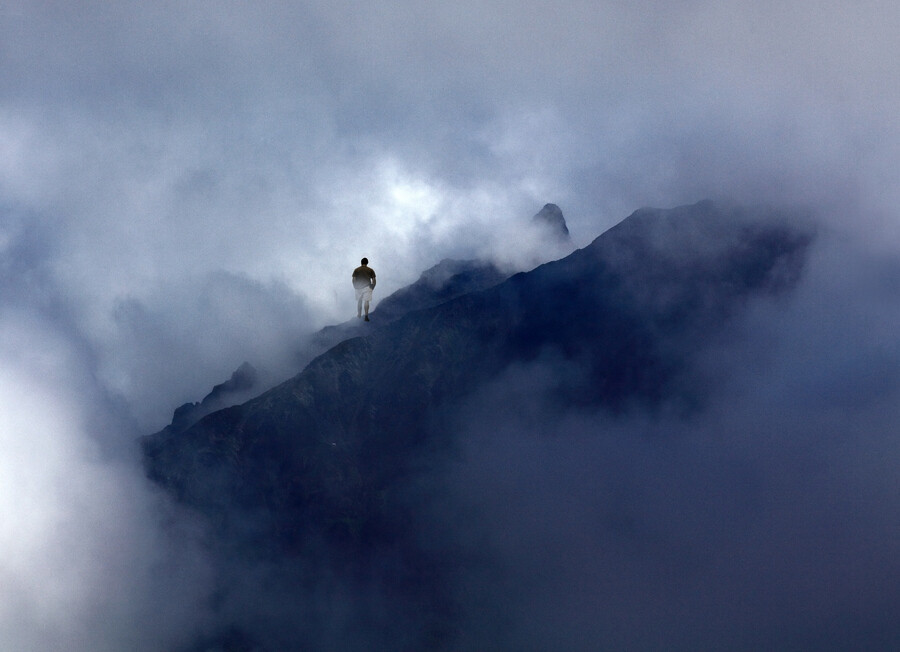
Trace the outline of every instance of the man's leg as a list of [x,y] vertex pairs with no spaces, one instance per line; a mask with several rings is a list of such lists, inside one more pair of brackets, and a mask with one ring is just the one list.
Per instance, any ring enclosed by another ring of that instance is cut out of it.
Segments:
[[369,314],[369,302],[367,299],[365,302],[365,321],[369,321],[368,312]]
[[362,317],[362,310],[363,298],[359,296],[357,308],[358,314],[358,318]]

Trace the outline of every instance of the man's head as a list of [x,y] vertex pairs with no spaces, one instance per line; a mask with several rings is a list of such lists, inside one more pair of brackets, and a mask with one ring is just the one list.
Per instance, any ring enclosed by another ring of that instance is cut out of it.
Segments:
[[361,264],[363,265],[367,265],[368,263],[368,259],[364,257],[364,258],[361,259]]

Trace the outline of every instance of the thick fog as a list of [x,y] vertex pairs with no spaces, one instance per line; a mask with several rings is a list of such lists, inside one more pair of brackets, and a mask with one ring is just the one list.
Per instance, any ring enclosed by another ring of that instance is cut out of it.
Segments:
[[[793,296],[757,300],[693,360],[699,385],[709,387],[698,410],[686,414],[674,404],[650,414],[634,411],[619,417],[583,410],[560,410],[552,397],[567,367],[549,351],[544,361],[516,367],[473,397],[458,416],[463,450],[448,476],[444,537],[457,543],[459,558],[481,561],[461,564],[459,595],[479,598],[465,603],[463,647],[524,650],[669,649],[894,649],[900,642],[895,614],[900,600],[896,515],[899,505],[897,424],[900,420],[900,348],[895,334],[900,323],[900,268],[896,259],[876,261],[827,234],[821,236],[803,283]],[[836,255],[848,266],[839,280],[834,279]]]
[[[548,641],[559,632],[529,629],[539,620],[590,637],[601,631],[626,641],[623,624],[649,606],[638,591],[655,591],[662,619],[633,641],[650,645],[670,630],[689,646],[724,631],[730,618],[783,618],[801,598],[810,605],[790,632],[803,642],[853,605],[877,622],[896,594],[897,570],[887,522],[898,488],[888,472],[897,452],[889,437],[897,418],[898,185],[900,80],[895,73],[900,8],[889,3],[657,2],[514,3],[182,2],[8,2],[0,6],[0,479],[0,642],[11,649],[170,649],[204,628],[211,581],[199,547],[203,531],[143,480],[134,442],[167,423],[175,406],[198,399],[247,359],[274,378],[293,372],[292,356],[314,329],[353,316],[349,271],[366,255],[379,274],[376,302],[444,257],[487,257],[515,270],[543,256],[540,237],[521,224],[548,201],[561,205],[576,244],[583,245],[640,205],[673,206],[708,197],[803,205],[822,217],[826,234],[796,303],[756,307],[735,345],[708,360],[723,386],[693,423],[644,419],[605,424],[597,415],[564,415],[515,444],[516,419],[497,424],[499,437],[480,447],[477,425],[466,429],[476,451],[459,472],[522,492],[523,514],[499,515],[494,493],[478,509],[509,521],[507,538],[496,541],[497,556],[524,572],[497,586],[497,598],[510,598],[509,632],[495,632],[485,616],[475,623],[498,641]],[[592,534],[578,514],[592,511],[594,494],[574,485],[576,475],[600,476],[610,521],[622,532],[604,557],[588,559]],[[551,601],[570,572],[545,558],[554,553],[584,561],[584,577],[571,577],[570,606]],[[590,585],[602,576],[625,602],[596,605],[609,616],[592,618]],[[526,479],[550,446],[549,488],[539,495]],[[746,575],[717,570],[716,554],[747,558]],[[710,621],[677,620],[678,600],[692,613],[708,604]],[[628,562],[648,579],[641,588],[625,586]],[[689,528],[672,511],[700,503]],[[531,549],[519,541],[530,518],[538,526]],[[658,546],[650,569],[638,566],[645,546]],[[519,460],[495,477],[493,456]],[[569,525],[572,538],[539,543]],[[794,576],[796,596],[774,578]],[[571,494],[571,513],[550,508]],[[546,563],[546,576],[528,577],[528,569]],[[705,596],[689,589],[691,582],[711,587]],[[646,498],[629,505],[635,486]],[[717,528],[730,514],[733,530]]]

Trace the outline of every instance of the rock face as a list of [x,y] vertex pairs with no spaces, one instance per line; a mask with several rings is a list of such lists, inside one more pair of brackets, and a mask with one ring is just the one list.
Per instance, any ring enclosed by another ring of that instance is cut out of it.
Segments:
[[[402,315],[366,336],[346,339],[315,359],[297,376],[244,404],[211,413],[182,432],[168,429],[144,439],[143,452],[148,476],[182,502],[208,517],[222,546],[253,553],[271,563],[312,558],[331,574],[366,579],[409,609],[402,619],[417,623],[417,638],[403,649],[452,649],[454,605],[445,587],[452,570],[428,541],[429,522],[423,516],[429,473],[452,453],[455,435],[440,424],[459,402],[511,369],[550,355],[566,364],[567,372],[552,388],[553,401],[560,406],[589,406],[615,416],[639,405],[652,409],[666,404],[690,411],[708,390],[692,364],[697,354],[750,298],[789,290],[799,278],[812,234],[792,227],[778,212],[742,209],[705,202],[668,211],[647,209],[638,211],[580,251],[494,285],[496,271],[468,263],[441,263],[434,276],[482,275],[481,280],[461,279],[456,287],[477,289]],[[415,287],[395,299],[420,304]],[[384,640],[391,640],[391,623],[381,623]],[[373,650],[382,641],[373,634]]]
[[553,235],[560,241],[568,244],[571,240],[569,231],[561,209],[555,204],[547,203],[539,212],[533,216],[532,220],[548,228]]
[[186,403],[175,410],[172,422],[169,428],[176,432],[180,432],[194,424],[204,416],[248,397],[248,393],[257,388],[257,381],[258,375],[256,369],[246,361],[238,369],[234,371],[230,379],[214,387],[212,391],[199,403]]
[[313,336],[305,349],[298,354],[297,360],[301,367],[306,365],[315,357],[347,339],[368,335],[394,322],[409,312],[431,308],[464,294],[488,288],[503,281],[507,276],[491,263],[477,260],[458,260],[446,259],[425,271],[416,282],[395,292],[377,303],[371,313],[372,321],[365,324],[354,318],[341,324],[325,327]]
[[[416,282],[397,291],[378,303],[372,314],[374,321],[364,325],[355,319],[341,324],[323,328],[311,338],[304,349],[297,354],[298,366],[303,367],[313,358],[347,339],[367,334],[397,320],[408,312],[430,308],[467,293],[485,289],[501,282],[508,277],[492,263],[483,261],[446,259],[422,273]],[[250,397],[252,392],[260,393],[266,387],[259,387],[257,370],[245,361],[227,381],[215,386],[211,392],[199,402],[186,403],[175,409],[172,421],[167,430],[173,433],[183,431],[210,413],[244,401]]]
[[[465,294],[485,289],[498,284],[510,276],[490,261],[471,259],[465,260],[445,259],[422,273],[416,282],[395,292],[384,299],[376,302],[372,315],[375,321],[364,325],[355,319],[320,329],[296,356],[296,362],[300,369],[318,355],[347,339],[368,334],[412,311],[430,308]],[[249,398],[249,390],[253,389],[259,392],[266,388],[257,387],[258,375],[250,363],[244,362],[228,381],[216,386],[202,401],[184,404],[175,410],[169,430],[179,432],[192,425],[205,415]],[[531,219],[549,228],[561,243],[572,244],[560,208],[554,204],[547,204]]]
[[500,283],[507,277],[493,263],[476,260],[462,260],[444,259],[440,263],[425,271],[415,283],[392,294],[377,305],[376,309],[379,322],[392,321],[409,312],[433,307],[462,295],[488,288]]

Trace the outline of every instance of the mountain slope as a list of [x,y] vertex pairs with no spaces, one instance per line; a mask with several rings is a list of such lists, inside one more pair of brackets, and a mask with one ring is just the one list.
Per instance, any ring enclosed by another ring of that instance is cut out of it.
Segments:
[[[338,325],[326,326],[312,336],[302,349],[297,352],[294,361],[301,370],[315,357],[347,339],[368,334],[398,319],[408,312],[433,307],[462,295],[496,285],[509,277],[492,262],[474,259],[466,260],[445,259],[422,273],[416,281],[376,302],[372,315],[375,321],[363,324],[354,318]],[[184,404],[175,410],[172,421],[167,428],[171,433],[183,431],[211,412],[246,400],[266,388],[258,386],[257,371],[246,361],[228,380],[216,386],[202,401]],[[571,244],[564,216],[556,204],[546,204],[531,220],[549,232],[552,240]]]
[[397,320],[408,312],[430,308],[465,294],[490,287],[503,281],[509,276],[503,273],[492,263],[484,261],[444,259],[436,265],[423,272],[418,280],[412,284],[396,291],[376,304],[371,314],[372,322],[362,323],[356,318],[340,324],[326,327],[314,335],[301,361],[305,364],[311,360],[310,352],[317,356],[340,342],[350,338],[365,335]]
[[429,499],[420,484],[453,448],[453,433],[441,426],[444,416],[466,397],[514,366],[550,358],[566,365],[551,391],[554,404],[593,406],[617,415],[637,405],[653,408],[669,403],[691,408],[706,390],[691,361],[751,297],[787,291],[799,278],[811,234],[788,225],[791,216],[768,210],[747,210],[705,202],[668,211],[640,210],[571,256],[514,276],[501,283],[404,316],[366,336],[345,340],[311,362],[299,375],[247,403],[210,414],[180,434],[167,430],[147,438],[143,446],[148,475],[180,500],[210,517],[221,540],[272,559],[315,559],[340,573],[368,576],[392,559],[389,571],[379,571],[379,586],[393,595],[405,596],[421,621],[421,640],[410,649],[425,649],[422,639],[449,641],[453,609],[443,588],[449,570],[421,544],[423,502]]

